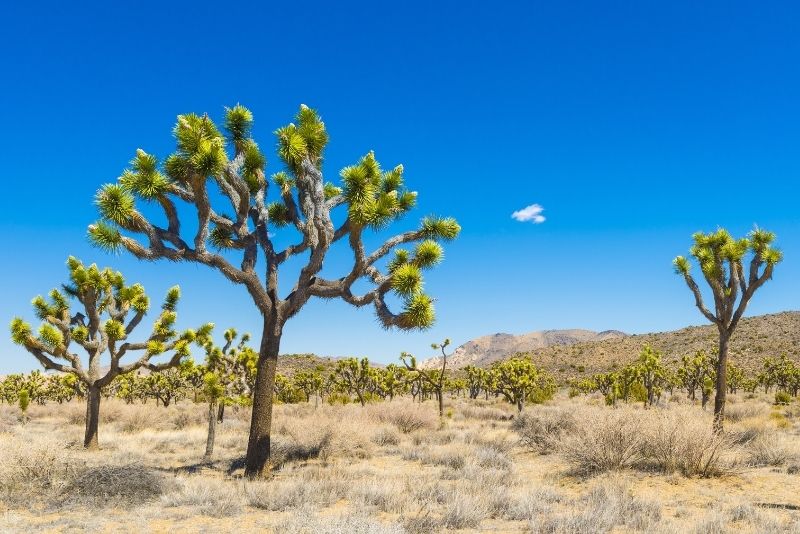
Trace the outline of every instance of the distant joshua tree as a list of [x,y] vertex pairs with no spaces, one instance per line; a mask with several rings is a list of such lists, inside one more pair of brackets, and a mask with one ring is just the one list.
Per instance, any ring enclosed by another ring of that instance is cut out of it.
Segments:
[[[313,297],[342,300],[356,307],[371,305],[384,328],[425,329],[434,323],[433,300],[423,292],[422,271],[441,262],[442,248],[437,241],[454,239],[461,229],[453,218],[424,217],[418,228],[395,235],[369,253],[364,238],[367,230],[381,230],[414,208],[417,195],[403,186],[403,166],[383,171],[372,152],[341,171],[342,188],[322,180],[323,153],[329,138],[324,124],[315,111],[302,105],[295,122],[277,130],[278,154],[286,169],[270,177],[278,190],[274,201],[268,201],[268,180],[265,174],[265,156],[250,135],[253,118],[249,110],[239,105],[226,110],[223,134],[208,116],[180,115],[174,130],[178,150],[160,165],[155,156],[138,149],[130,170],[126,170],[115,184],[104,185],[95,198],[103,220],[89,226],[90,241],[107,250],[125,249],[140,259],[196,262],[218,270],[231,282],[245,286],[263,320],[245,471],[250,478],[263,475],[268,466],[276,367],[284,325]],[[352,252],[352,266],[337,278],[327,278],[320,275],[327,252],[338,241],[346,241]],[[288,292],[279,291],[279,270],[288,260],[301,258],[302,265]],[[300,236],[283,250],[276,249],[273,233],[291,226]],[[155,203],[163,212],[163,223],[148,218],[136,206],[136,200]],[[190,204],[194,222],[182,226],[178,205]],[[393,314],[386,297],[391,292],[398,296],[403,310]],[[347,213],[336,226],[331,213],[339,206]],[[355,294],[356,281],[371,284],[363,294]],[[143,243],[119,232],[143,236]],[[416,242],[412,251],[396,247]],[[231,259],[236,252],[241,256],[238,267]],[[185,228],[196,229],[191,237],[183,235]],[[394,250],[394,257],[388,262],[382,261]]]
[[[141,284],[126,285],[122,274],[107,268],[100,270],[94,263],[87,268],[76,258],[70,257],[67,262],[70,280],[61,290],[53,289],[49,294],[49,300],[39,295],[32,301],[37,317],[43,321],[35,336],[29,324],[19,317],[13,319],[11,326],[12,339],[31,353],[45,369],[72,374],[86,386],[87,409],[86,413],[84,447],[91,449],[98,449],[98,431],[101,390],[119,376],[143,368],[158,371],[177,366],[183,357],[188,356],[190,343],[203,343],[213,329],[213,324],[206,324],[196,330],[175,331],[174,326],[177,316],[175,310],[181,293],[177,285],[169,290],[159,315],[148,338],[139,342],[127,340],[149,310],[150,302]],[[73,342],[83,348],[88,355],[88,367],[84,366],[81,356],[69,350]],[[110,361],[106,373],[101,373],[101,355],[109,353]],[[82,312],[71,314],[70,299],[76,299],[82,307]],[[170,359],[161,363],[151,363],[151,357],[171,353]],[[122,357],[130,354],[137,354],[138,358],[127,364],[122,363]]]
[[[772,277],[774,268],[782,259],[782,253],[772,246],[775,239],[774,233],[758,229],[751,231],[747,238],[735,239],[723,228],[707,234],[700,232],[693,235],[694,244],[689,253],[697,262],[713,296],[715,313],[711,312],[705,305],[701,291],[690,272],[690,260],[683,256],[677,256],[673,262],[676,273],[683,277],[694,296],[696,306],[709,321],[716,325],[719,333],[719,353],[716,368],[714,412],[714,430],[721,433],[724,424],[727,383],[728,356],[730,339],[755,292]],[[745,258],[749,252],[750,256],[748,272],[744,270]]]
[[412,373],[412,381],[416,377],[418,377],[429,385],[436,396],[438,403],[438,411],[441,423],[444,421],[444,388],[446,381],[447,354],[445,350],[450,344],[450,339],[446,339],[440,344],[435,343],[431,345],[432,349],[441,351],[441,365],[439,369],[424,369],[418,368],[416,359],[413,355],[403,352],[400,357],[401,360],[407,370]]

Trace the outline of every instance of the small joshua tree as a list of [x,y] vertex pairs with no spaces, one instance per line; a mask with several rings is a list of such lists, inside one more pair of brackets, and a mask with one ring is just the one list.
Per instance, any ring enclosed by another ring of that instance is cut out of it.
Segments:
[[28,391],[24,389],[19,392],[18,403],[21,413],[21,421],[23,425],[27,423],[27,410],[30,404],[30,397]]
[[653,348],[649,345],[645,345],[641,352],[636,366],[643,386],[646,392],[646,396],[643,400],[645,407],[652,406],[660,395],[663,387],[667,381],[667,370],[663,365],[661,361],[661,353]]
[[[735,239],[724,228],[708,234],[700,232],[693,235],[694,244],[689,253],[698,262],[702,273],[712,292],[715,312],[711,312],[706,306],[700,289],[690,272],[690,260],[680,255],[673,261],[676,273],[682,276],[694,296],[695,304],[702,314],[717,327],[719,335],[719,351],[716,369],[714,412],[714,430],[721,433],[724,424],[727,383],[728,351],[730,339],[755,292],[771,278],[775,267],[782,259],[782,253],[772,246],[775,239],[774,233],[758,229],[751,232],[747,238]],[[745,266],[747,253],[751,255],[746,273]]]
[[215,372],[207,372],[204,377],[204,386],[203,391],[209,405],[208,416],[208,427],[207,440],[204,458],[209,461],[212,457],[214,448],[216,431],[216,425],[218,417],[217,411],[217,407],[224,395],[225,389],[221,382],[219,375]]
[[[340,299],[356,307],[373,306],[380,323],[387,328],[413,329],[430,327],[434,321],[433,301],[423,290],[422,271],[440,263],[443,251],[438,241],[454,239],[461,229],[452,218],[426,217],[417,229],[397,234],[369,253],[363,239],[369,230],[381,230],[410,211],[416,204],[417,194],[404,188],[403,166],[383,171],[372,152],[341,171],[342,187],[323,181],[323,153],[329,139],[325,126],[316,111],[302,105],[295,122],[277,130],[278,154],[285,169],[267,179],[264,155],[250,134],[253,118],[250,110],[238,105],[226,111],[223,134],[208,116],[180,115],[174,130],[178,149],[160,164],[155,156],[138,149],[130,170],[126,170],[115,184],[104,185],[95,197],[102,219],[88,228],[91,242],[107,250],[125,249],[142,260],[186,261],[206,265],[219,271],[225,278],[246,288],[263,319],[245,471],[248,477],[262,476],[268,468],[275,375],[283,327],[311,298]],[[346,242],[353,253],[352,266],[335,279],[320,276],[326,256],[334,243]],[[303,265],[286,292],[279,287],[281,268],[287,261],[302,257]],[[272,235],[285,227],[299,234],[284,250],[278,249]],[[137,199],[160,206],[164,222],[149,218],[136,205]],[[197,225],[182,225],[176,201],[192,205]],[[393,313],[386,299],[391,293],[399,297],[403,311]],[[268,200],[268,185],[271,180],[279,190],[273,201]],[[361,294],[354,293],[357,282],[366,282],[371,287]],[[335,224],[334,213],[340,206],[344,213]],[[197,230],[190,236],[184,233],[187,226]],[[396,247],[414,243],[413,250]],[[230,259],[239,254],[239,265]]]
[[[191,342],[204,340],[214,326],[209,323],[196,330],[188,330],[178,333],[173,329],[176,318],[175,309],[180,296],[179,288],[175,286],[169,290],[158,318],[149,337],[141,342],[128,341],[129,336],[142,321],[151,304],[140,284],[126,285],[122,274],[107,268],[102,270],[93,264],[86,268],[77,258],[69,257],[68,262],[70,282],[63,286],[63,291],[54,288],[49,294],[49,300],[39,295],[32,301],[37,317],[43,321],[35,336],[29,324],[20,318],[14,318],[11,324],[12,339],[31,353],[45,369],[72,374],[86,386],[87,408],[84,447],[98,448],[98,430],[101,390],[108,385],[118,376],[143,368],[158,371],[177,366],[188,353]],[[83,348],[88,355],[88,368],[77,353],[70,348],[73,343]],[[101,373],[101,355],[109,353],[110,363],[105,373]],[[172,353],[169,360],[159,363],[150,362],[153,356]],[[70,308],[70,299],[76,299],[83,309],[73,315]],[[135,353],[139,357],[128,364],[122,364],[122,357]]]
[[444,421],[444,389],[446,378],[447,355],[445,350],[450,344],[450,339],[445,339],[442,343],[438,344],[435,343],[430,346],[435,350],[440,350],[442,354],[441,361],[441,367],[435,370],[421,369],[417,367],[416,358],[412,355],[405,352],[401,354],[400,358],[405,367],[413,375],[418,375],[421,380],[428,384],[436,396],[438,403],[438,409],[440,421]]

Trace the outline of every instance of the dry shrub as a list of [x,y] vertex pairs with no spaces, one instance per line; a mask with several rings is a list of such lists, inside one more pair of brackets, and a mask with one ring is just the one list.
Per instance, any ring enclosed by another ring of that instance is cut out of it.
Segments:
[[273,438],[271,458],[276,468],[293,461],[303,461],[315,458],[326,460],[333,458],[355,458],[364,459],[372,456],[372,446],[367,436],[364,435],[362,422],[355,417],[343,417],[338,408],[326,407],[315,412],[309,417],[298,420],[285,421],[278,427],[278,435]]
[[617,531],[617,527],[628,527],[627,531],[655,532],[660,530],[658,526],[661,520],[661,510],[658,504],[632,496],[625,485],[615,480],[606,480],[596,485],[585,495],[571,503],[567,512],[536,517],[530,524],[533,533],[566,534],[601,533]]
[[383,512],[392,513],[403,513],[408,507],[409,499],[409,495],[400,488],[396,484],[388,483],[382,479],[371,479],[354,485],[349,496],[349,501],[356,504],[359,508],[364,507],[374,507]]
[[722,475],[732,470],[733,445],[730,438],[723,434],[713,433],[710,417],[689,407],[677,407],[669,410],[650,410],[646,415],[639,413],[642,418],[642,440],[640,446],[642,467],[650,467],[665,473],[679,472],[686,476],[698,476],[705,477]]
[[567,461],[579,471],[585,473],[599,472],[629,467],[640,461],[641,429],[641,418],[634,409],[627,407],[613,409],[588,407],[575,416],[575,424],[571,431],[566,434],[560,445],[560,450]]
[[92,506],[109,506],[131,504],[138,504],[151,500],[159,498],[168,487],[168,483],[160,473],[139,464],[119,465],[102,465],[85,468],[72,479],[61,491],[61,499],[63,503]]
[[392,523],[384,523],[361,514],[350,514],[338,516],[319,515],[307,512],[294,514],[278,523],[275,528],[275,532],[289,532],[299,534],[403,534],[404,530],[401,525]]
[[477,527],[482,520],[487,518],[489,514],[486,506],[482,499],[456,487],[451,491],[445,504],[445,509],[440,521],[441,526],[450,529],[473,529]]
[[438,427],[438,421],[436,415],[429,407],[424,407],[408,402],[396,402],[394,403],[385,403],[372,406],[369,407],[372,414],[380,422],[392,424],[398,428],[402,433],[410,433],[417,430],[426,429],[432,430]]
[[712,433],[711,418],[695,408],[677,406],[670,409],[643,410],[627,407],[612,409],[589,409],[577,416],[575,426],[562,441],[561,450],[566,459],[580,472],[591,473],[631,467],[670,473],[678,471],[686,476],[718,476],[732,471],[734,447],[729,437]]
[[61,489],[72,481],[82,467],[82,463],[73,452],[67,450],[64,443],[53,440],[38,440],[32,442],[16,436],[9,436],[0,441],[3,459],[0,463],[0,492],[4,501],[11,503],[28,502],[32,499],[46,499],[52,494],[57,494]]
[[522,444],[542,454],[546,454],[553,451],[557,446],[562,434],[572,429],[575,423],[574,418],[571,413],[566,410],[552,407],[542,406],[524,412],[512,422],[512,428],[519,433]]
[[466,456],[471,452],[462,446],[433,447],[427,446],[414,447],[406,447],[402,452],[401,456],[404,460],[413,461],[419,461],[424,464],[428,464],[446,467],[455,470],[463,469],[466,465]]
[[725,416],[727,421],[735,423],[748,419],[758,419],[766,417],[769,412],[769,406],[762,402],[754,401],[742,402],[732,404],[726,403],[725,412]]
[[787,440],[784,434],[772,431],[774,432],[763,433],[748,443],[746,448],[747,460],[747,464],[754,467],[767,466],[781,466],[785,464],[794,457],[793,453]]
[[153,422],[152,414],[148,414],[144,409],[138,409],[134,410],[125,410],[119,419],[121,431],[127,433],[135,433],[140,432],[152,426]]
[[470,419],[496,421],[504,421],[514,419],[514,414],[508,411],[492,406],[485,407],[468,404],[468,405],[462,407],[460,410],[464,417]]
[[197,508],[200,514],[213,517],[228,517],[241,513],[243,498],[239,486],[232,482],[199,476],[177,479],[177,490],[164,494],[161,498],[161,503],[167,507],[189,506]]
[[207,421],[207,415],[196,409],[185,409],[177,411],[172,418],[173,427],[177,430],[182,430],[189,427],[204,425]]
[[551,512],[555,504],[565,501],[565,497],[554,490],[547,488],[540,488],[538,490],[525,494],[520,497],[511,499],[504,511],[503,515],[504,519],[520,521],[530,521],[537,517]]
[[250,506],[271,511],[283,511],[297,508],[307,505],[315,505],[319,507],[327,507],[337,502],[346,496],[348,492],[348,485],[342,480],[322,480],[286,479],[276,478],[270,481],[260,482],[251,482],[244,487],[244,493]]
[[371,441],[376,444],[382,446],[390,445],[393,446],[399,445],[401,438],[397,430],[390,428],[381,428],[372,435]]

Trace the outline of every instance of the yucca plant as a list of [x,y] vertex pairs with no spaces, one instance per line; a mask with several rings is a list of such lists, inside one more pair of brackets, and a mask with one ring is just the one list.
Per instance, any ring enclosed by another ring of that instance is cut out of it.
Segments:
[[[150,336],[140,341],[131,341],[130,336],[143,320],[150,308],[150,300],[141,284],[127,285],[121,273],[108,268],[100,269],[94,264],[87,267],[78,259],[70,257],[67,262],[70,281],[59,289],[53,289],[46,298],[40,295],[34,298],[32,302],[36,315],[42,322],[36,334],[31,325],[19,317],[13,319],[11,325],[12,340],[23,347],[34,356],[45,369],[70,374],[86,386],[87,405],[84,444],[85,448],[97,448],[101,390],[119,376],[143,368],[158,371],[177,366],[188,355],[191,342],[204,343],[214,326],[208,323],[195,330],[176,331],[174,327],[177,316],[175,311],[180,297],[180,290],[177,285],[168,290],[161,312],[155,321]],[[88,355],[87,367],[81,356],[73,350],[73,344],[82,348]],[[166,361],[155,363],[150,360],[158,355],[171,355]],[[101,356],[108,354],[109,360],[106,368],[101,368]],[[73,314],[71,307],[75,300],[82,309]],[[125,356],[135,358],[127,364],[122,361]]]
[[[250,134],[254,116],[247,108],[239,105],[226,110],[222,130],[206,115],[179,115],[174,131],[178,150],[162,161],[140,149],[129,167],[115,183],[102,186],[95,199],[102,219],[89,227],[89,239],[100,248],[115,251],[123,248],[141,259],[195,262],[214,268],[230,281],[246,288],[263,320],[245,472],[249,477],[261,476],[268,465],[275,375],[283,327],[311,298],[340,299],[356,307],[373,306],[380,323],[387,328],[416,329],[430,327],[434,321],[433,299],[423,291],[423,272],[442,260],[441,241],[454,239],[461,229],[453,218],[426,217],[416,229],[397,234],[370,252],[364,242],[366,232],[384,229],[410,211],[416,205],[417,195],[405,187],[403,165],[384,171],[372,151],[340,172],[341,181],[338,186],[323,180],[323,154],[328,142],[328,132],[316,111],[302,105],[294,122],[276,130],[278,156],[284,169],[268,178],[265,171],[266,157]],[[348,243],[353,255],[352,265],[338,277],[328,278],[319,275],[328,252],[336,242]],[[282,266],[290,259],[302,256],[302,269],[282,292],[279,284]],[[176,201],[191,205],[193,235],[185,233]],[[299,236],[287,247],[279,250],[273,236],[283,229],[294,231]],[[152,220],[137,205],[151,202],[163,212],[164,223]],[[386,296],[397,295],[403,309],[392,312]],[[362,293],[355,293],[359,280],[371,286]],[[277,191],[272,199],[268,194],[270,181]]]
[[721,433],[724,425],[727,383],[728,356],[730,339],[755,292],[772,278],[774,268],[782,259],[782,253],[773,246],[776,234],[756,228],[745,238],[735,240],[727,230],[720,229],[712,233],[697,232],[693,236],[694,243],[689,253],[697,262],[713,296],[715,314],[705,306],[702,292],[690,272],[690,260],[683,256],[677,256],[673,262],[676,273],[682,276],[694,296],[696,306],[704,316],[717,327],[719,335],[719,352],[716,367],[714,411],[714,430]]

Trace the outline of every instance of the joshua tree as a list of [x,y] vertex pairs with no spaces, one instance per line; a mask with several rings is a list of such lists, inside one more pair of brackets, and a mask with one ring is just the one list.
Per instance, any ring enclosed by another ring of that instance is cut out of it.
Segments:
[[654,405],[657,396],[660,396],[661,390],[667,380],[667,371],[661,362],[661,353],[653,348],[649,345],[645,345],[640,354],[637,364],[637,368],[642,384],[646,391],[646,398],[643,400],[645,407]]
[[[84,447],[98,448],[97,436],[101,390],[108,385],[118,376],[143,368],[158,371],[177,366],[188,353],[191,342],[204,340],[213,328],[213,324],[206,324],[196,331],[190,329],[178,334],[173,328],[177,318],[175,311],[181,292],[176,285],[168,291],[161,313],[155,322],[150,336],[142,342],[128,341],[128,337],[141,322],[149,309],[150,303],[141,284],[127,286],[121,273],[106,269],[100,270],[94,263],[87,268],[76,258],[70,257],[67,262],[69,269],[70,283],[63,286],[63,292],[54,288],[49,294],[49,301],[40,295],[32,300],[37,317],[43,321],[38,331],[38,336],[33,334],[31,326],[20,318],[14,318],[11,324],[12,339],[31,353],[45,369],[69,373],[85,384],[87,391],[87,405]],[[83,348],[88,354],[88,367],[85,367],[81,357],[69,349],[73,342]],[[107,351],[111,359],[105,374],[101,374],[100,357]],[[150,362],[155,355],[172,353],[171,359],[160,363]],[[82,307],[82,312],[70,313],[70,298],[76,299]],[[122,363],[122,357],[130,354],[140,355],[137,359],[127,364]]]
[[[727,383],[728,352],[730,339],[754,294],[767,280],[771,279],[775,265],[782,260],[782,253],[772,246],[775,239],[774,233],[758,229],[751,231],[747,238],[735,240],[724,228],[712,233],[706,234],[699,232],[693,235],[694,244],[689,254],[696,259],[713,295],[715,314],[706,307],[700,288],[690,273],[690,260],[680,255],[674,261],[675,272],[683,277],[693,294],[697,308],[711,322],[717,326],[719,337],[719,351],[716,369],[714,410],[714,428],[718,433],[723,430]],[[744,266],[747,254],[751,254],[747,273]]]
[[204,458],[209,461],[212,458],[215,441],[216,429],[216,425],[218,417],[217,411],[217,407],[224,395],[225,389],[221,383],[217,372],[207,372],[204,377],[204,385],[203,392],[209,404],[208,417],[208,427],[207,440]]
[[368,358],[362,358],[360,361],[355,358],[346,358],[338,361],[336,366],[331,375],[331,380],[340,391],[355,395],[362,406],[365,406],[367,398],[366,396],[374,379],[374,370],[370,367]]
[[413,374],[417,375],[430,386],[437,398],[440,421],[444,421],[444,408],[443,395],[446,378],[447,355],[445,350],[450,344],[450,340],[446,339],[440,344],[433,343],[431,346],[434,350],[440,350],[442,354],[441,361],[441,368],[433,370],[421,369],[417,367],[416,357],[408,353],[402,353],[400,358],[406,369]]
[[30,404],[30,398],[28,390],[23,389],[19,392],[18,401],[18,405],[22,414],[20,419],[23,425],[25,425],[27,421],[27,410]]
[[[341,172],[342,188],[324,182],[322,171],[323,153],[329,137],[317,112],[302,105],[295,122],[277,130],[278,154],[286,169],[271,176],[278,189],[277,200],[268,202],[264,155],[250,135],[252,113],[240,105],[226,110],[223,134],[207,116],[180,115],[174,130],[178,149],[159,166],[156,157],[138,149],[130,170],[125,171],[116,183],[103,186],[95,198],[103,220],[89,226],[90,241],[106,250],[126,249],[140,259],[197,262],[218,270],[230,281],[245,286],[263,319],[263,325],[246,462],[246,474],[251,477],[263,475],[268,465],[274,380],[282,332],[286,321],[297,314],[310,298],[340,299],[357,307],[372,305],[383,327],[404,329],[427,328],[435,321],[432,299],[422,291],[422,271],[439,263],[443,251],[437,241],[454,239],[461,229],[453,218],[426,217],[417,229],[395,235],[371,252],[366,251],[364,232],[382,229],[415,207],[416,193],[404,189],[402,165],[384,172],[372,152]],[[327,278],[320,275],[327,252],[338,241],[348,242],[353,254],[352,267],[337,278]],[[279,272],[288,259],[303,256],[304,264],[286,294],[279,290]],[[190,204],[195,212],[196,232],[190,237],[184,235],[175,200]],[[282,250],[276,249],[272,234],[287,225],[300,233],[297,241]],[[165,225],[147,218],[136,206],[136,199],[157,204],[163,210]],[[404,307],[398,314],[390,310],[386,297],[390,292],[399,296]],[[362,294],[355,294],[354,283],[364,279],[372,286]],[[346,212],[337,227],[332,214],[338,206]],[[144,243],[119,232],[142,235]],[[236,266],[230,257],[240,253],[240,265]],[[396,247],[416,242],[412,251]],[[394,250],[394,258],[386,264],[384,260]]]
[[219,400],[218,406],[217,421],[222,423],[224,419],[224,408],[226,404],[236,402],[240,403],[244,400],[249,401],[251,394],[250,377],[255,366],[256,354],[247,345],[250,339],[250,335],[246,333],[240,337],[238,344],[233,345],[239,337],[237,331],[233,328],[229,328],[224,333],[225,344],[221,347],[215,346],[210,340],[205,344],[206,357],[205,366],[206,370],[215,373],[223,390],[223,394]]
[[519,413],[523,410],[525,401],[534,391],[538,384],[540,372],[528,357],[514,357],[507,360],[494,364],[491,371],[495,377],[496,390],[505,397],[508,402],[517,406]]

